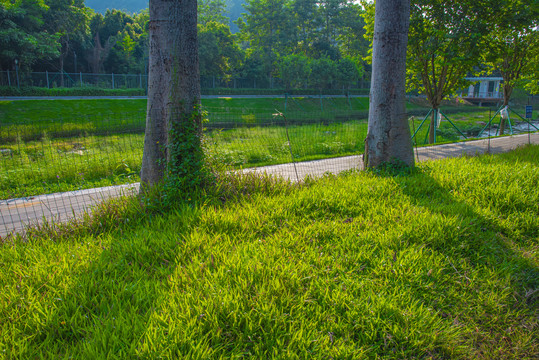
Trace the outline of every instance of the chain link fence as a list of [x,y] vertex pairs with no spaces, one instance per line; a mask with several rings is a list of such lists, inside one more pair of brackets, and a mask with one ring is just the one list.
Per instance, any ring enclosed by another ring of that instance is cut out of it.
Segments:
[[[92,116],[77,116],[27,123],[16,121],[0,123],[0,238],[10,233],[23,231],[26,226],[46,221],[65,221],[75,217],[105,198],[137,192],[143,147],[146,116],[145,112]],[[231,171],[266,173],[293,181],[301,181],[308,176],[315,177],[362,167],[362,156],[367,129],[367,112],[346,110],[346,106],[329,106],[330,100],[319,111],[305,112],[291,100],[287,110],[271,112],[252,109],[242,109],[236,112],[223,108],[206,108],[208,121],[205,125],[205,145],[214,161],[227,165]],[[471,120],[460,119],[455,115],[454,122],[462,128],[462,136],[445,120],[436,128],[438,145],[425,144],[429,129],[425,126],[418,130],[420,123],[428,116],[428,109],[416,109],[407,114],[412,134],[416,133],[414,139],[414,154],[417,162],[455,156],[503,152],[525,144],[539,144],[539,120],[513,117],[511,129],[513,136],[498,136],[494,130],[499,127],[499,119],[490,117],[488,111],[469,113]]]
[[[85,88],[92,87],[102,89],[147,89],[148,85],[148,74],[104,74],[53,72],[32,72],[28,73],[19,71],[9,71],[0,71],[0,86],[11,87],[36,87],[52,89],[55,88]],[[216,76],[209,76],[201,75],[200,80],[202,89],[277,89],[282,90],[284,86],[281,80],[277,77],[265,78],[250,78],[230,77],[224,78]],[[360,80],[351,88],[356,90],[361,89],[364,93],[368,93],[368,89],[370,85],[369,81]],[[334,88],[334,92],[345,93],[351,89]],[[319,93],[316,89],[306,89],[312,92]]]

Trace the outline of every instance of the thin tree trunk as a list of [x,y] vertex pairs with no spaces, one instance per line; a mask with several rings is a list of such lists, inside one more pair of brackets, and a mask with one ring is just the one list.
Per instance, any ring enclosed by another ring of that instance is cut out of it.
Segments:
[[[503,106],[504,108],[508,106],[509,99],[510,99],[512,91],[513,90],[511,86],[505,85],[504,86],[503,90],[504,94],[504,99]],[[504,117],[500,116],[501,118],[499,131],[499,135],[504,135],[505,131],[506,124],[506,120]]]
[[[168,1],[164,0],[150,0],[150,6],[149,41],[150,45],[149,56],[148,93],[146,128],[141,174],[141,181],[150,187],[164,180],[168,162],[179,160],[171,157],[188,156],[188,148],[183,152],[171,152],[172,141],[178,141],[178,136],[182,136],[183,131],[189,128],[194,129],[197,138],[191,140],[195,149],[200,144],[202,132],[201,121],[199,114],[200,94],[199,68],[197,34],[197,0]],[[181,129],[179,134],[171,136],[172,128]]]
[[60,86],[62,89],[65,85],[64,78],[64,56],[62,53],[60,56]]
[[376,0],[375,22],[372,63],[372,73],[368,129],[368,133],[365,143],[365,167],[376,167],[385,163],[395,163],[402,162],[410,166],[414,164],[411,136],[405,108],[405,86],[406,52],[410,12],[410,0]]
[[436,118],[438,109],[434,108],[433,109],[430,121],[429,132],[429,144],[433,144],[435,141],[436,122]]

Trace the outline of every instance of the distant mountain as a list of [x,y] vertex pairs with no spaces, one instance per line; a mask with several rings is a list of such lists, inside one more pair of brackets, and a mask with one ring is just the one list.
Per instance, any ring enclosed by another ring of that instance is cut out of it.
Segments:
[[[85,2],[86,6],[91,8],[100,13],[104,14],[107,9],[116,9],[125,11],[129,13],[137,13],[144,9],[148,8],[149,4],[149,0],[86,0]],[[238,27],[232,22],[239,18],[244,11],[243,6],[246,0],[225,0],[227,5],[228,15],[231,19],[230,24],[232,33],[238,32]]]
[[228,15],[230,19],[230,28],[232,33],[235,33],[239,31],[239,29],[236,24],[233,23],[233,21],[237,20],[245,11],[243,7],[245,0],[225,0],[227,7]]
[[97,12],[104,14],[107,9],[114,9],[121,10],[125,11],[129,13],[137,13],[144,9],[148,8],[149,0],[86,0],[85,5],[93,9]]

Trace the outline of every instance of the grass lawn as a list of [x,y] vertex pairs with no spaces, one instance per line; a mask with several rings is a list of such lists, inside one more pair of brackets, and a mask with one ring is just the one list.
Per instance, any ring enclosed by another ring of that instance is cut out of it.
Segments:
[[[129,131],[144,132],[145,124],[146,100],[142,99],[125,100],[109,99],[99,99],[95,100],[40,100],[0,101],[0,145],[17,142],[17,137],[24,141],[40,139],[45,135],[56,137],[70,137],[82,134],[99,135]],[[238,99],[225,97],[213,99],[204,99],[201,104],[208,113],[209,124],[218,123],[260,123],[273,121],[273,115],[278,111],[286,113],[290,122],[348,120],[366,118],[368,111],[368,98],[325,98],[321,100],[316,98],[252,98]],[[411,111],[422,111],[422,108],[409,102],[407,108]],[[461,107],[465,111],[471,108]]]
[[32,235],[28,240],[4,241],[0,246],[0,358],[82,359],[183,358],[390,359],[537,359],[539,355],[539,147],[533,145],[504,155],[451,159],[423,164],[413,174],[353,173],[311,181],[299,187],[290,185],[259,186],[249,192],[247,183],[238,197],[208,196],[180,205],[162,215],[112,204],[94,223],[97,229],[110,225],[112,231],[67,231],[47,236]]
[[[22,101],[0,102],[0,150],[0,199],[5,199],[96,187],[138,181],[142,154],[145,119],[145,100],[30,100]],[[304,161],[362,153],[367,129],[366,114],[368,107],[368,98],[326,98],[321,102],[316,98],[302,98],[286,99],[239,99],[222,98],[203,100],[208,113],[207,138],[218,160],[236,168],[269,165],[299,161]],[[449,115],[467,135],[472,136],[481,129],[480,124],[488,121],[488,110],[469,112],[463,107],[461,112]],[[461,135],[445,120],[438,130],[437,142],[459,141]],[[272,116],[277,111],[287,108],[288,137],[283,118]],[[423,125],[417,136],[417,141],[421,145],[427,133],[427,125]],[[417,129],[423,118],[416,116],[412,128]],[[417,105],[409,103],[409,110],[413,112],[422,111]]]
[[[9,155],[0,154],[0,199],[5,199],[134,182],[139,181],[140,166],[142,159],[144,135],[138,132],[125,132],[121,133],[95,136],[85,135],[69,138],[52,138],[49,133],[38,140],[24,141],[20,139],[15,143],[2,146],[4,150],[12,151]],[[292,156],[295,161],[305,161],[363,153],[367,127],[365,119],[329,123],[317,122],[300,125],[288,125],[288,131],[282,122],[266,123],[264,127],[253,124],[237,124],[228,129],[207,131],[206,136],[207,143],[217,161],[228,165],[233,168],[272,165],[292,162]],[[438,142],[450,142],[459,140],[459,135],[446,121],[438,130]],[[474,113],[459,122],[463,129],[477,129],[476,120],[482,113]],[[428,133],[425,125],[418,134],[419,142]],[[419,126],[420,119],[415,119],[415,127]]]

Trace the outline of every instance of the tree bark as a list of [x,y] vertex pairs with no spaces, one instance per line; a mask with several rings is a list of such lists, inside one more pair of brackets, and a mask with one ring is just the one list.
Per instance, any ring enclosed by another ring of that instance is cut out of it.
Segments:
[[439,110],[438,106],[432,108],[432,113],[430,121],[429,132],[429,137],[428,135],[429,143],[430,144],[434,144],[436,140],[435,133],[436,133],[437,121],[437,116],[439,116]]
[[[503,87],[504,98],[503,107],[503,109],[507,107],[512,93],[513,87],[509,85],[507,85],[509,81],[506,81],[506,82]],[[506,119],[502,116],[500,115],[501,120],[500,121],[499,131],[499,135],[504,135],[506,126]]]
[[150,48],[149,53],[148,95],[145,139],[141,173],[141,182],[151,187],[163,181],[168,163],[173,160],[170,156],[183,156],[183,154],[177,152],[173,155],[170,149],[173,141],[178,141],[171,134],[171,129],[180,123],[182,129],[194,128],[198,139],[191,140],[200,144],[202,132],[201,119],[199,115],[200,93],[199,67],[197,33],[197,0],[150,0],[149,8],[150,12],[149,33]]
[[62,54],[60,54],[60,86],[61,88],[65,87],[64,76],[64,55]]
[[386,163],[395,163],[402,162],[410,166],[414,166],[414,161],[411,137],[405,106],[405,87],[406,53],[410,12],[410,0],[376,0],[372,64],[372,73],[368,127],[368,133],[365,143],[365,155],[364,159],[365,167],[376,167]]

